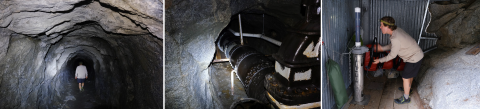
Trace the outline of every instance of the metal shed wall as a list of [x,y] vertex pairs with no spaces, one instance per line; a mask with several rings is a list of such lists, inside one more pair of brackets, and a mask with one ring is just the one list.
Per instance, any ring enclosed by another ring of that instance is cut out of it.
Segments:
[[[429,13],[423,25],[422,24],[426,6],[428,0],[323,0],[322,5],[322,40],[324,44],[322,48],[322,108],[327,109],[335,108],[335,102],[326,71],[325,66],[326,63],[329,58],[337,62],[340,66],[345,84],[346,89],[350,86],[352,81],[348,54],[343,54],[348,52],[347,44],[349,40],[355,33],[355,18],[354,8],[360,6],[362,9],[362,15],[361,22],[363,33],[362,37],[364,44],[373,43],[374,36],[377,36],[380,44],[385,45],[390,43],[387,35],[383,35],[378,27],[380,26],[379,19],[384,16],[392,16],[396,21],[397,25],[411,35],[414,39],[418,41],[421,27],[423,28],[422,37],[437,37],[433,34],[425,33],[425,28],[429,21]],[[422,39],[420,45],[420,46],[424,51],[435,46],[436,46],[436,40],[428,40]]]
[[[425,26],[429,23],[430,17],[429,19],[430,14],[428,12],[425,20],[425,24],[422,25],[428,0],[362,0],[362,28],[365,34],[362,36],[364,43],[368,44],[373,43],[374,37],[378,37],[379,44],[386,45],[390,43],[389,39],[389,35],[382,34],[379,28],[380,24],[380,18],[387,16],[392,16],[395,20],[395,24],[399,27],[403,29],[409,34],[416,40],[418,41],[421,29],[423,26],[422,37],[436,37],[435,34],[427,33],[425,31]],[[420,45],[423,50],[436,46],[436,40],[428,40],[422,39]]]
[[341,54],[348,52],[347,44],[349,39],[353,36],[355,29],[354,8],[359,6],[360,4],[359,0],[323,0],[322,13],[322,38],[324,45],[322,51],[322,76],[322,108],[329,109],[335,106],[335,101],[333,95],[332,88],[331,90],[330,85],[325,67],[326,62],[330,58],[337,62],[340,66],[342,73],[346,89],[351,83],[351,77],[349,69],[349,60],[348,55]]

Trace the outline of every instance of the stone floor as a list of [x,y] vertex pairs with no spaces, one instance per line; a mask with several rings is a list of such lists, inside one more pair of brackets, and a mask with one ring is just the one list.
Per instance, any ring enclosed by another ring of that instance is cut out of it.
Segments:
[[80,91],[78,88],[78,84],[75,79],[70,79],[69,82],[68,87],[73,90],[69,90],[68,94],[69,93],[70,95],[66,97],[66,99],[67,103],[63,106],[63,108],[68,109],[98,109],[103,108],[101,104],[99,102],[98,98],[96,98],[95,89],[94,83],[96,82],[92,79],[88,79],[85,81],[84,88],[85,91],[81,92]]

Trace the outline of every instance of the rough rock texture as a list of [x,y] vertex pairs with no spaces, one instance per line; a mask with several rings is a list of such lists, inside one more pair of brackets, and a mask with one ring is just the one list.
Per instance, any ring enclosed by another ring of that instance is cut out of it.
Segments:
[[[213,87],[209,81],[211,77],[208,73],[208,66],[212,60],[215,52],[215,47],[214,43],[222,29],[224,29],[230,21],[230,17],[238,13],[243,10],[253,8],[261,10],[268,10],[265,13],[281,18],[284,23],[292,25],[302,19],[288,16],[300,16],[300,1],[291,1],[281,0],[277,1],[237,0],[214,0],[208,1],[166,0],[165,7],[165,17],[168,21],[165,25],[166,29],[165,66],[166,71],[165,78],[167,82],[165,84],[165,99],[169,99],[165,103],[165,108],[222,108],[213,101],[217,101],[216,97],[212,97],[216,92],[212,90]],[[261,5],[265,5],[265,9]]]
[[426,32],[431,32],[442,38],[436,43],[440,47],[457,47],[462,48],[470,44],[480,41],[480,38],[478,34],[480,34],[480,1],[470,0],[467,2],[463,2],[459,4],[431,4],[429,8],[432,16],[428,27]]
[[5,27],[15,32],[32,36],[38,36],[44,34],[48,35],[71,32],[74,25],[86,22],[96,22],[100,24],[104,30],[115,33],[128,34],[145,34],[150,33],[160,38],[163,38],[162,32],[163,20],[162,14],[163,2],[156,0],[144,0],[140,1],[136,0],[126,0],[122,1],[110,0],[102,0],[98,1],[86,0],[42,0],[38,1],[22,0],[15,0],[11,1],[1,1],[0,22],[0,27]]
[[462,49],[448,49],[440,48],[427,53],[422,64],[424,65],[422,69],[427,71],[424,73],[420,73],[418,77],[419,82],[418,91],[421,98],[424,99],[429,106],[434,109],[451,109],[455,108],[464,109],[472,109],[480,107],[480,79],[480,73],[478,73],[480,69],[480,55],[465,55],[465,51],[466,52],[474,46],[470,45]]
[[0,99],[0,108],[4,109],[17,108],[76,108],[67,106],[66,102],[75,102],[75,96],[71,95],[72,88],[70,83],[74,76],[75,67],[80,60],[87,64],[90,75],[89,79],[95,79],[95,95],[104,108],[163,108],[163,102],[163,32],[162,23],[163,3],[157,0],[145,0],[141,1],[131,0],[116,1],[110,0],[93,1],[89,0],[44,0],[36,1],[14,0],[10,1],[0,0]]
[[231,87],[231,71],[233,70],[231,66],[228,62],[223,62],[225,63],[218,63],[212,64],[210,68],[209,69],[209,74],[211,78],[210,82],[212,86],[211,90],[215,93],[212,93],[213,105],[218,108],[226,109],[230,107],[234,102],[239,100],[243,98],[248,98],[248,97],[242,84],[238,78],[234,75],[234,91],[232,96]]

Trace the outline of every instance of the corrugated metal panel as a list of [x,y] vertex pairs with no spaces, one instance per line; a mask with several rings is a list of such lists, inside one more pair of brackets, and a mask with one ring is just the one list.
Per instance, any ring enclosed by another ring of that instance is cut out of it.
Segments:
[[[358,0],[323,0],[322,5],[322,39],[325,43],[322,50],[322,104],[322,108],[327,109],[334,107],[335,103],[332,90],[331,89],[325,67],[326,61],[330,58],[340,64],[346,89],[351,83],[351,75],[349,65],[349,56],[341,54],[348,52],[347,44],[349,40],[353,35],[355,30],[354,20],[354,8],[357,6],[362,5],[362,19],[363,36],[362,36],[364,43],[372,43],[375,36],[379,38],[379,43],[385,45],[390,43],[387,35],[383,35],[378,27],[380,26],[379,19],[384,16],[392,16],[396,21],[397,25],[411,35],[417,41],[420,33],[420,27],[425,27],[429,21],[427,17],[424,26],[422,26],[422,23],[427,0],[362,0],[361,2]],[[425,50],[436,45],[436,40],[421,40],[420,46]],[[434,37],[436,35],[422,32],[423,36],[421,37],[427,36]]]
[[325,67],[326,61],[330,58],[336,61],[340,66],[345,84],[346,89],[351,83],[351,75],[349,69],[349,60],[348,55],[341,54],[348,52],[347,44],[349,40],[354,33],[355,29],[354,8],[359,5],[359,0],[323,0],[322,15],[322,30],[323,28],[322,35],[323,33],[322,39],[325,43],[322,56],[323,61],[322,62],[322,108],[327,109],[334,107],[335,103],[332,90],[331,90],[328,78]]
[[[373,43],[374,36],[377,37],[380,44],[385,45],[390,43],[388,35],[382,34],[381,30],[379,29],[380,23],[379,19],[385,16],[390,16],[394,18],[397,26],[403,29],[409,34],[416,40],[418,41],[420,33],[421,28],[426,26],[429,22],[429,18],[427,18],[424,25],[422,25],[423,20],[425,12],[426,6],[428,0],[363,0],[362,5],[364,8],[364,12],[362,19],[362,27],[364,32],[363,41],[366,43]],[[422,40],[420,45],[423,50],[427,49],[436,45],[436,40]],[[427,33],[424,31],[422,31],[422,37],[428,36],[431,37],[436,37],[435,34]]]

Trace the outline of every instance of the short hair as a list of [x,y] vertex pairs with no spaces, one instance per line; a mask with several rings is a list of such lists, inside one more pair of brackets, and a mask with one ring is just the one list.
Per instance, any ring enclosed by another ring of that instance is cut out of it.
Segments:
[[84,62],[79,62],[79,65],[82,65],[83,63]]
[[383,21],[384,22],[388,22],[383,24],[383,25],[388,27],[389,28],[393,31],[394,30],[396,30],[397,26],[396,27],[394,18],[389,16],[384,16],[386,17],[383,17],[379,20],[382,22]]

